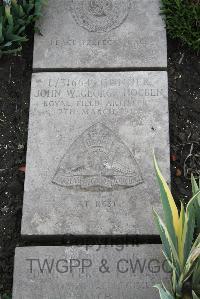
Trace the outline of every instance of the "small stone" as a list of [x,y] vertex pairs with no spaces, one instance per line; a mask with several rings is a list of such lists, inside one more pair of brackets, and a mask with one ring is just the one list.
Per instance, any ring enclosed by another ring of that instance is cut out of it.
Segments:
[[179,177],[182,175],[182,171],[178,168],[176,170],[176,176]]
[[2,209],[1,207],[1,211],[3,214],[8,212],[9,210],[10,209],[6,206],[5,205]]
[[176,154],[172,154],[171,157],[171,161],[175,162],[177,159],[177,158]]

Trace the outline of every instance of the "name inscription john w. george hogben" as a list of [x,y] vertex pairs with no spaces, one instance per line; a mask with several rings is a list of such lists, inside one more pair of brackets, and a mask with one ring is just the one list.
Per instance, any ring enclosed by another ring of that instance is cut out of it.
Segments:
[[169,178],[168,106],[167,95],[167,72],[146,72],[102,73],[40,73],[33,75],[31,97],[27,162],[23,211],[22,230],[23,235],[117,235],[126,235],[142,234],[149,235],[157,233],[152,217],[152,206],[160,207],[158,187],[156,182],[152,159],[154,147],[159,162],[165,176]]
[[166,34],[163,21],[160,15],[160,4],[159,0],[57,0],[59,1],[49,0],[48,5],[44,11],[44,16],[41,20],[39,26],[41,29],[42,35],[35,34],[33,67],[37,69],[44,68],[52,69],[59,68],[65,69],[66,68],[78,69],[83,68],[99,68],[156,67],[167,67]]
[[107,245],[95,246],[51,247],[38,247],[16,248],[14,279],[13,295],[13,299],[97,299],[141,299],[145,298],[152,299],[158,299],[159,295],[157,290],[152,287],[162,280],[168,283],[169,275],[169,270],[161,252],[161,245],[152,245],[151,244],[138,246],[116,245],[111,246]]

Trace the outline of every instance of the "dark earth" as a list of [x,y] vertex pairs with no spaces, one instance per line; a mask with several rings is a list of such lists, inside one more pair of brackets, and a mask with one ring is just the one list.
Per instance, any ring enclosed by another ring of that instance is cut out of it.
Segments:
[[[0,281],[0,294],[7,294],[11,293],[12,285],[14,250],[16,246],[24,244],[20,238],[20,231],[23,196],[23,188],[25,173],[26,154],[27,130],[29,111],[29,106],[30,88],[32,68],[32,52],[33,38],[31,34],[30,42],[24,48],[23,53],[19,56],[1,58],[0,63],[0,167]],[[178,204],[180,199],[186,203],[191,195],[190,175],[192,171],[196,177],[200,174],[200,60],[198,55],[176,41],[168,39],[168,63],[169,85],[170,132],[171,156],[172,191],[174,196]]]

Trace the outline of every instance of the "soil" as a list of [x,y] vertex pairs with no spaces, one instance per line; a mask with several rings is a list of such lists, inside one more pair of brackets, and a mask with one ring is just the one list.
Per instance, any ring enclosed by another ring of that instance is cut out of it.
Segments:
[[0,295],[10,291],[12,287],[13,264],[14,252],[15,247],[20,243],[20,221],[22,212],[23,190],[23,186],[25,174],[20,167],[25,165],[26,154],[27,132],[29,110],[30,90],[32,67],[32,52],[33,38],[31,35],[30,42],[23,48],[23,53],[19,56],[5,56],[0,61]]
[[[0,236],[0,294],[11,293],[12,285],[13,267],[14,251],[16,246],[23,244],[20,238],[20,230],[22,209],[24,177],[26,154],[27,131],[29,108],[30,88],[32,68],[32,51],[33,39],[31,35],[30,41],[24,48],[23,52],[20,56],[4,57],[0,60],[0,155]],[[170,130],[171,158],[172,190],[175,198],[178,204],[180,199],[186,203],[191,195],[190,175],[192,171],[197,177],[200,173],[200,63],[198,55],[176,41],[168,40],[168,58],[169,92]]]
[[168,65],[169,87],[169,112],[170,134],[171,162],[171,169],[172,191],[177,203],[181,201],[187,202],[191,195],[191,182],[190,184],[191,173],[193,173],[196,178],[200,176],[200,56],[187,48],[176,41],[168,40]]

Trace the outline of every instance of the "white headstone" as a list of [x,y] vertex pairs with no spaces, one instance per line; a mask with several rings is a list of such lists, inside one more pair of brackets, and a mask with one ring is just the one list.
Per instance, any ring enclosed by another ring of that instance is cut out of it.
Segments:
[[35,235],[135,235],[148,235],[157,234],[152,214],[153,205],[159,210],[160,205],[158,185],[155,176],[153,164],[153,148],[166,179],[169,179],[169,151],[168,118],[167,78],[166,72],[142,72],[101,73],[40,73],[33,75],[31,96],[27,162],[23,211],[22,234],[30,236]]
[[35,34],[33,67],[36,69],[46,68],[50,69],[67,68],[77,69],[82,68],[129,68],[137,67],[141,68],[154,67],[167,67],[167,59],[166,34],[163,21],[160,14],[160,0],[56,0],[49,0],[47,5],[44,9],[44,15],[39,25],[42,34]]

